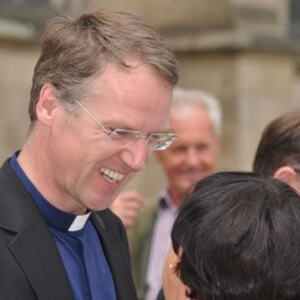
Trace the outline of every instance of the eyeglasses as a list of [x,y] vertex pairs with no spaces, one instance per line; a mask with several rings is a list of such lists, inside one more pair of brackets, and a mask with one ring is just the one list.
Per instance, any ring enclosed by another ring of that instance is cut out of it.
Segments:
[[81,102],[75,100],[76,104],[84,111],[97,126],[99,128],[105,132],[111,139],[118,142],[123,145],[126,145],[134,143],[139,139],[144,138],[146,142],[149,151],[159,151],[167,149],[174,141],[178,137],[173,133],[156,133],[144,134],[139,131],[117,128],[110,128],[106,127],[100,122],[96,118]]

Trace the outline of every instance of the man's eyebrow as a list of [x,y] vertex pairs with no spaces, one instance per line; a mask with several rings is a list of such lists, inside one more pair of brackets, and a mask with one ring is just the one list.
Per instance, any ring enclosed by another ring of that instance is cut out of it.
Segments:
[[133,131],[141,131],[137,129],[132,127],[132,126],[124,124],[123,125],[121,124],[117,121],[113,122],[115,121],[108,121],[110,122],[103,121],[105,124],[105,126],[110,128],[117,129],[121,129]]
[[[134,131],[138,131],[142,132],[142,131],[136,128],[134,128],[130,125],[126,124],[120,124],[118,120],[114,120],[116,121],[107,121],[109,122],[103,121],[103,122],[105,125],[105,127],[116,129],[121,129]],[[154,130],[148,133],[174,133],[174,130],[171,128],[170,124],[167,124],[162,128],[158,130]]]

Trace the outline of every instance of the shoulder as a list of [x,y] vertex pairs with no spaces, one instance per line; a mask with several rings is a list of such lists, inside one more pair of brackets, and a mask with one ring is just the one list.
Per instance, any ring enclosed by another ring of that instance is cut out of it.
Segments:
[[101,211],[95,212],[94,212],[97,216],[101,217],[102,220],[106,223],[112,223],[118,226],[122,224],[118,216],[113,213],[110,209],[106,209]]
[[105,227],[109,226],[124,227],[119,217],[113,213],[110,209],[104,209],[106,210],[98,211],[94,211],[93,214],[95,218],[95,220],[101,223],[101,225],[105,226]]
[[9,159],[4,162],[0,169],[0,189],[7,190],[11,185],[11,184],[16,182],[16,177],[13,171],[10,166],[9,161]]
[[0,169],[0,219],[1,227],[5,228],[12,231],[18,231],[24,223],[29,215],[33,213],[38,216],[39,212],[37,208],[34,204],[32,199],[30,195],[11,167],[10,168],[9,160],[7,160]]

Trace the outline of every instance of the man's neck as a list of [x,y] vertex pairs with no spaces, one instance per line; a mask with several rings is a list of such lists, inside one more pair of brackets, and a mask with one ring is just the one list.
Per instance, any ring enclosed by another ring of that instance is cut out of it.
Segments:
[[53,179],[51,166],[48,165],[47,158],[42,156],[43,151],[39,151],[40,148],[34,146],[30,144],[26,144],[18,156],[17,160],[25,174],[34,185],[39,192],[43,195],[45,199],[55,207],[65,212],[80,215],[86,214],[86,209],[81,207],[74,207],[74,200],[68,201],[66,195],[61,194],[55,187],[55,183]]
[[184,197],[184,193],[177,191],[176,190],[176,189],[170,187],[169,190],[170,197],[174,205],[176,205],[178,207],[180,206],[182,202]]

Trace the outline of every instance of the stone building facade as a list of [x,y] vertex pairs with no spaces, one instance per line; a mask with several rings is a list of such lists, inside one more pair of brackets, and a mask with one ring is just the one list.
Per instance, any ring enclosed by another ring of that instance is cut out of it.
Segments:
[[[27,110],[31,77],[34,65],[38,57],[40,45],[37,38],[45,17],[57,11],[63,11],[76,15],[83,11],[98,8],[108,8],[131,11],[141,16],[155,26],[176,53],[179,61],[180,79],[179,85],[183,87],[204,89],[220,99],[224,113],[224,127],[222,141],[222,152],[219,168],[223,170],[249,170],[254,153],[263,127],[272,119],[286,111],[300,109],[300,6],[298,0],[150,0],[42,0],[31,1],[38,11],[20,13],[21,5],[26,5],[26,0],[11,1],[3,0],[11,3],[15,1],[15,5],[0,11],[0,70],[1,74],[0,87],[0,160],[3,161],[15,148],[19,148],[24,141],[28,125]],[[156,193],[165,181],[153,157],[147,168],[130,186],[138,188],[150,196]],[[153,172],[160,174],[153,183]]]

